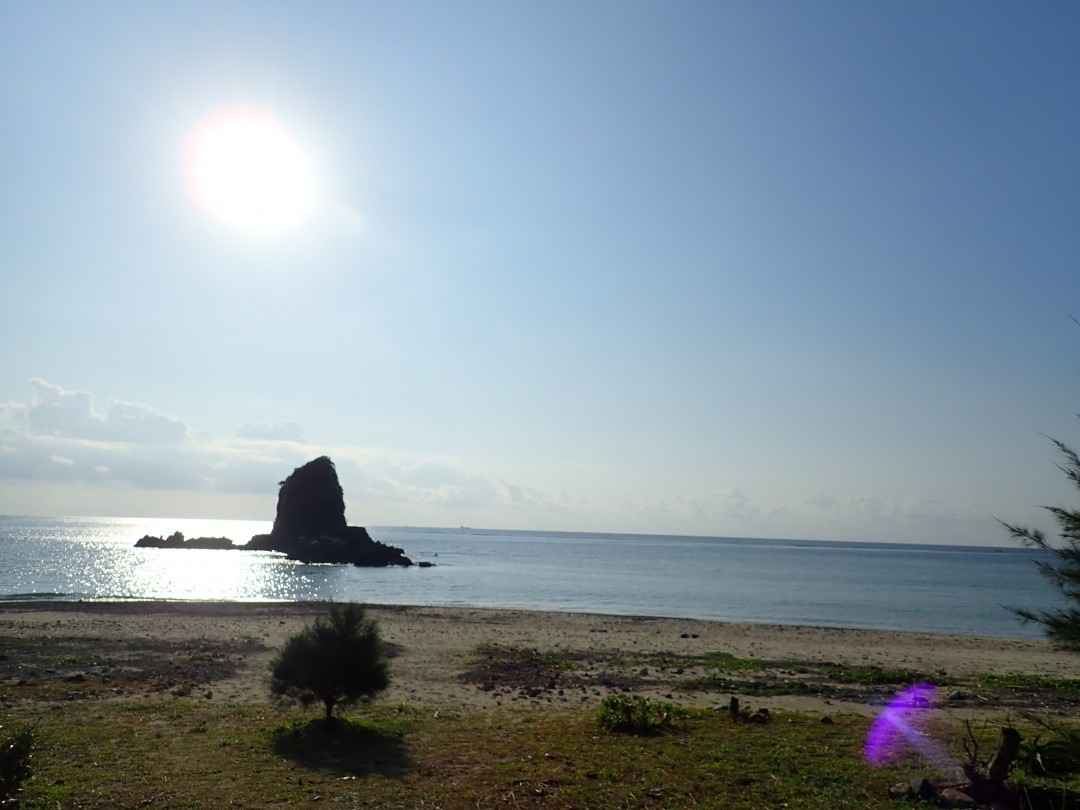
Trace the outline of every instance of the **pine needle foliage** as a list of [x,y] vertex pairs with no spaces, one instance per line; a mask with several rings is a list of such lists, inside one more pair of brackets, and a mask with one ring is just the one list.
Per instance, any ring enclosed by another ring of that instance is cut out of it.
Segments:
[[34,726],[22,724],[0,742],[0,805],[8,804],[16,794],[22,782],[31,775],[32,756],[36,743],[36,732]]
[[374,696],[389,686],[389,673],[386,651],[376,622],[366,616],[363,606],[357,603],[332,605],[327,616],[317,618],[314,623],[289,639],[272,665],[271,689],[274,693],[294,698],[307,706],[321,701],[325,708],[327,721],[332,721],[334,706],[348,705]]
[[[1057,544],[1048,539],[1042,531],[1000,521],[1012,536],[1027,546],[1050,552],[1054,560],[1035,562],[1039,572],[1055,586],[1069,603],[1064,607],[1051,610],[1033,610],[1022,608],[1009,608],[1023,620],[1042,624],[1046,637],[1067,648],[1080,651],[1080,510],[1046,505],[1046,510],[1053,516],[1058,525],[1061,543]],[[1080,489],[1080,457],[1073,449],[1056,439],[1051,439],[1064,460],[1059,467],[1069,480]]]

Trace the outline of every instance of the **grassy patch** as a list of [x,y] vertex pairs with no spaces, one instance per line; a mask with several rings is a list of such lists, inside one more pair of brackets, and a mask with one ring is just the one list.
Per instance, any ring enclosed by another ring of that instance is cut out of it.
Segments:
[[89,657],[71,654],[59,656],[53,659],[51,663],[55,666],[60,667],[92,667],[96,665],[96,661]]
[[796,679],[736,679],[717,674],[708,675],[686,679],[679,682],[680,687],[689,690],[734,693],[757,696],[773,696],[784,695],[803,696],[830,695],[834,693],[835,689],[826,684],[810,680]]
[[757,696],[775,696],[779,695],[812,696],[858,700],[873,692],[896,690],[914,683],[924,682],[939,685],[954,682],[940,673],[931,674],[904,669],[894,669],[871,666],[854,666],[829,663],[795,665],[752,659],[740,659],[722,654],[713,654],[715,671],[681,680],[677,684],[683,688],[702,691],[731,692]]
[[1006,674],[978,673],[973,679],[977,686],[985,688],[1019,690],[1017,689],[1040,690],[1050,690],[1074,696],[1080,697],[1080,679],[1055,678],[1032,674],[1022,674],[1012,673]]
[[604,734],[593,711],[554,711],[438,713],[400,706],[367,707],[347,721],[328,725],[296,710],[281,711],[267,707],[225,707],[179,701],[144,705],[62,705],[41,714],[34,774],[24,785],[20,806],[28,810],[61,807],[99,808],[153,806],[183,808],[329,806],[395,807],[429,805],[436,807],[518,806],[572,808],[721,806],[733,809],[788,806],[804,808],[889,808],[884,789],[906,773],[870,770],[861,757],[867,719],[841,716],[830,726],[801,715],[778,715],[770,726],[734,724],[722,712],[688,712],[659,736]]
[[463,682],[475,684],[487,691],[498,690],[517,691],[534,696],[580,683],[575,672],[580,669],[580,662],[572,658],[546,653],[530,648],[505,647],[485,644],[473,650],[467,661],[469,667],[460,677]]
[[542,653],[536,649],[524,648],[514,648],[484,643],[473,649],[467,659],[468,664],[475,667],[496,666],[508,661],[535,666],[567,671],[579,669],[581,665],[578,660],[549,653]]
[[841,683],[871,686],[905,686],[915,683],[930,683],[943,686],[944,679],[939,676],[906,669],[893,669],[870,666],[823,665],[819,670],[831,679]]
[[939,669],[929,672],[910,669],[828,662],[782,661],[742,657],[720,650],[695,655],[653,654],[628,658],[606,655],[602,652],[577,652],[562,658],[529,649],[485,645],[474,651],[462,681],[505,696],[534,698],[570,695],[636,694],[649,690],[672,693],[682,690],[760,696],[810,696],[833,700],[883,703],[894,693],[915,683],[928,683],[943,689],[939,697],[953,707],[994,705],[1007,710],[1046,708],[1067,712],[1080,708],[1080,679],[1064,679],[1025,675],[985,675],[958,677]]
[[378,718],[335,719],[328,723],[322,718],[302,721],[296,720],[281,724],[271,729],[271,745],[274,753],[307,770],[334,772],[346,777],[379,774],[386,776],[404,776],[412,767],[406,748],[405,735],[414,725],[407,719],[382,716]]
[[762,659],[740,658],[726,652],[711,652],[704,656],[703,663],[710,668],[720,669],[728,671],[762,671],[774,665]]
[[173,658],[173,663],[179,666],[183,666],[208,662],[212,660],[211,656],[207,652],[199,650],[187,649],[176,654]]

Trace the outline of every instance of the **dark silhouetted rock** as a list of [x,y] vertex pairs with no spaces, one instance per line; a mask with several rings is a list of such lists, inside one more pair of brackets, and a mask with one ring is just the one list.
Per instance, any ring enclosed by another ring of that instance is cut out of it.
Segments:
[[202,549],[229,550],[238,548],[230,539],[223,537],[204,537],[185,539],[181,532],[176,532],[167,538],[147,535],[141,538],[136,543],[134,547],[181,549]]
[[265,550],[285,553],[290,558],[309,563],[347,563],[364,566],[413,565],[401,549],[373,540],[364,528],[347,526],[345,518],[343,493],[333,462],[325,456],[313,460],[295,470],[280,486],[276,517],[270,534],[256,535],[243,548],[250,550]]
[[220,550],[229,550],[238,548],[231,539],[223,537],[200,537],[187,540],[185,546],[189,548]]
[[313,460],[295,470],[280,486],[276,517],[270,534],[256,535],[245,545],[237,546],[228,538],[194,538],[187,541],[179,531],[165,538],[147,535],[136,542],[135,547],[182,549],[186,548],[264,550],[284,553],[291,559],[312,563],[351,564],[365,566],[413,565],[401,549],[373,540],[364,528],[347,526],[343,494],[333,462],[325,456]]
[[347,527],[343,494],[333,462],[328,457],[324,456],[313,460],[296,469],[280,486],[276,515],[271,534],[276,537],[321,536],[335,537],[341,535]]

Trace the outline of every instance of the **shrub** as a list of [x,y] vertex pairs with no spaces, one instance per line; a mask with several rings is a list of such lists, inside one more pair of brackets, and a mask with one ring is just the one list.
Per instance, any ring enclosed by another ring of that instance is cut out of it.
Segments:
[[607,729],[638,734],[654,733],[669,724],[678,711],[678,706],[660,701],[653,701],[643,696],[633,697],[625,695],[609,695],[602,702],[597,715],[598,722]]
[[1033,721],[1045,731],[1021,742],[1017,760],[1029,774],[1056,779],[1067,777],[1080,772],[1080,730],[1046,718],[1041,718],[1035,715],[1025,714],[1027,718]]
[[1062,739],[1047,739],[1040,735],[1028,740],[1024,740],[1021,744],[1018,761],[1030,774],[1054,778],[1064,777],[1076,772],[1080,767],[1076,742]]
[[274,693],[295,698],[306,706],[320,701],[325,707],[327,721],[331,720],[336,704],[346,705],[374,696],[388,687],[389,677],[385,648],[375,621],[366,617],[363,606],[355,603],[331,606],[328,616],[317,618],[314,623],[289,639],[272,665],[271,689]]

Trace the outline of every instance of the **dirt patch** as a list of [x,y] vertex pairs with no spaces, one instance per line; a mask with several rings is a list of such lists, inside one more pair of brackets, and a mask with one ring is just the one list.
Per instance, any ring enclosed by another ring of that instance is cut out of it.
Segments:
[[935,682],[941,704],[954,708],[1033,709],[1074,715],[1080,706],[1080,694],[1076,689],[1033,680],[1027,684],[1007,686],[981,683],[977,678],[955,679],[943,675],[873,667],[847,667],[831,662],[790,662],[735,658],[722,652],[680,657],[670,653],[654,653],[631,657],[605,651],[545,653],[536,649],[484,644],[469,657],[466,669],[459,676],[460,682],[509,698],[543,698],[620,693],[660,694],[671,700],[677,694],[714,696],[717,704],[724,704],[731,695],[762,697],[792,696],[872,706],[885,705],[895,698],[897,692],[917,682]]
[[233,642],[207,641],[182,642],[142,639],[119,639],[53,636],[45,639],[11,638],[0,641],[0,681],[3,691],[0,700],[7,702],[20,696],[61,699],[145,697],[149,693],[165,693],[179,696],[210,693],[215,682],[233,677],[243,670],[250,655],[267,652],[267,647],[249,638]]
[[632,691],[642,686],[642,681],[630,674],[616,671],[605,665],[604,659],[585,653],[546,654],[530,648],[518,648],[495,645],[484,645],[473,652],[468,668],[458,677],[462,683],[474,684],[483,691],[517,695],[532,698],[553,694],[565,697],[568,691],[582,693],[595,692],[601,687],[609,690]]

